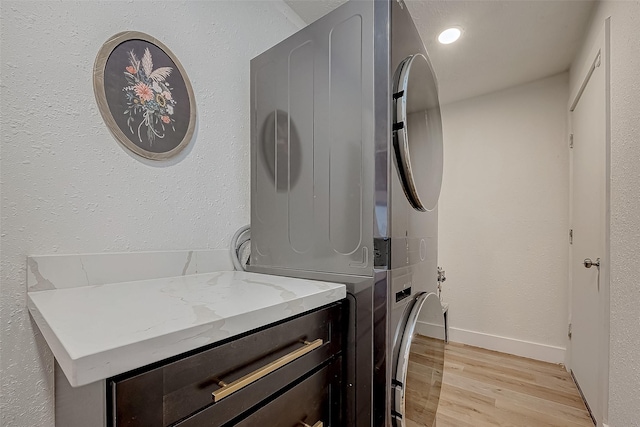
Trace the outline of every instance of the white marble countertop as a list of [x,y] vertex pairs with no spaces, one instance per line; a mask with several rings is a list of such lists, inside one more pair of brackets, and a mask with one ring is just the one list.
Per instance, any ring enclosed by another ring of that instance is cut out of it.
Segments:
[[225,271],[186,276],[32,292],[28,292],[28,308],[72,386],[82,386],[198,348],[345,298],[345,285],[245,272]]

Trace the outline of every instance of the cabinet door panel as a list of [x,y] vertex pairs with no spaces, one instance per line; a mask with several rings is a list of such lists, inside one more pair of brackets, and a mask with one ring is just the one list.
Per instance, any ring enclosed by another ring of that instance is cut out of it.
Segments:
[[[314,427],[320,421],[324,427],[341,425],[342,404],[341,358],[339,358],[308,377],[249,415],[244,414],[226,424],[225,427],[235,426],[240,427],[264,426],[275,427],[300,427],[302,422]],[[212,418],[213,411],[205,410],[177,425],[183,427],[218,426],[216,419]]]
[[300,426],[302,422],[312,426],[321,421],[324,427],[333,426],[340,427],[340,413],[341,393],[340,368],[341,360],[339,359],[330,365],[317,372],[237,424],[238,427],[264,426],[279,427],[289,427]]
[[[168,363],[137,375],[117,378],[112,381],[115,421],[112,425],[132,427],[139,426],[170,426],[205,408],[209,408],[214,412],[217,425],[221,425],[261,402],[339,353],[343,345],[342,304],[334,304],[316,311],[265,328],[206,350]],[[304,346],[303,341],[311,342],[318,339],[324,340],[322,345],[232,394],[214,403],[212,393],[220,388],[219,382],[231,383]]]

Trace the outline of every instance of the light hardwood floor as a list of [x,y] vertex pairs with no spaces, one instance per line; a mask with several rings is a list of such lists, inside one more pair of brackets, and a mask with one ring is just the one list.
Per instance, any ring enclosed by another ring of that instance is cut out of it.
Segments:
[[[573,427],[581,426],[593,427],[593,423],[568,372],[561,366],[455,343],[450,343],[445,346],[444,376],[436,419],[436,427],[470,427],[503,426],[532,427],[542,426]],[[429,352],[430,338],[415,336],[419,345],[413,345],[417,351],[424,354]],[[412,359],[419,363],[420,358],[412,354]]]

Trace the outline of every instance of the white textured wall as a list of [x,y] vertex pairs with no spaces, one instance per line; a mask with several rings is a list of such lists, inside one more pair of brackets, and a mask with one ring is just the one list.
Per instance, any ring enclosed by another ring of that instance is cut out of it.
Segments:
[[[443,299],[450,304],[450,327],[505,338],[564,348],[567,323],[568,201],[569,189],[567,125],[568,73],[524,85],[447,105],[443,109],[445,160],[443,185],[439,206],[439,264],[446,270],[448,279],[444,284]],[[530,357],[544,357],[530,351],[537,346],[525,346],[523,352]],[[499,339],[493,340],[508,344],[502,351],[518,351],[508,341]],[[475,345],[493,346],[489,341],[481,342],[473,341]]]
[[[284,16],[287,7],[279,2],[233,2],[211,1],[97,2],[3,1],[1,13],[1,202],[1,274],[0,278],[2,426],[53,426],[52,356],[27,313],[25,300],[26,256],[32,254],[224,248],[234,230],[249,221],[249,60],[298,28]],[[165,43],[181,61],[191,79],[196,96],[199,119],[195,139],[179,157],[162,163],[147,162],[125,151],[109,134],[97,110],[92,87],[92,64],[102,43],[115,33],[125,30],[137,30],[153,35]]]
[[[584,46],[575,63],[580,64],[603,26],[605,18],[610,17],[611,51],[611,140],[610,263],[610,332],[608,422],[611,427],[640,427],[640,218],[640,0],[628,1],[606,1],[599,3],[586,36]],[[572,84],[576,84],[580,78],[578,69],[571,69]]]

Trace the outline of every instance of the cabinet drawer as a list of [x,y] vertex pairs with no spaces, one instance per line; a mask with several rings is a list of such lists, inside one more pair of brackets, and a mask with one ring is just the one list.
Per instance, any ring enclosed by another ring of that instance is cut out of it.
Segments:
[[[258,330],[208,349],[130,377],[119,377],[111,380],[113,413],[111,425],[119,427],[150,426],[170,426],[205,408],[210,415],[208,425],[220,426],[224,424],[278,392],[285,387],[340,353],[343,340],[342,330],[343,314],[342,302]],[[295,353],[309,343],[322,339],[322,344],[285,364],[260,378],[251,377],[246,386],[214,401],[211,393],[221,389],[220,381],[228,384],[254,373],[274,362]]]
[[[316,426],[320,421],[323,427],[338,427],[342,425],[341,420],[341,395],[341,358],[337,358],[330,364],[321,369],[278,396],[273,400],[243,418],[243,415],[224,426],[249,427],[261,426],[278,427],[300,427],[305,423],[310,426]],[[209,417],[211,409],[207,409],[177,425],[181,427],[219,426],[215,421]]]

